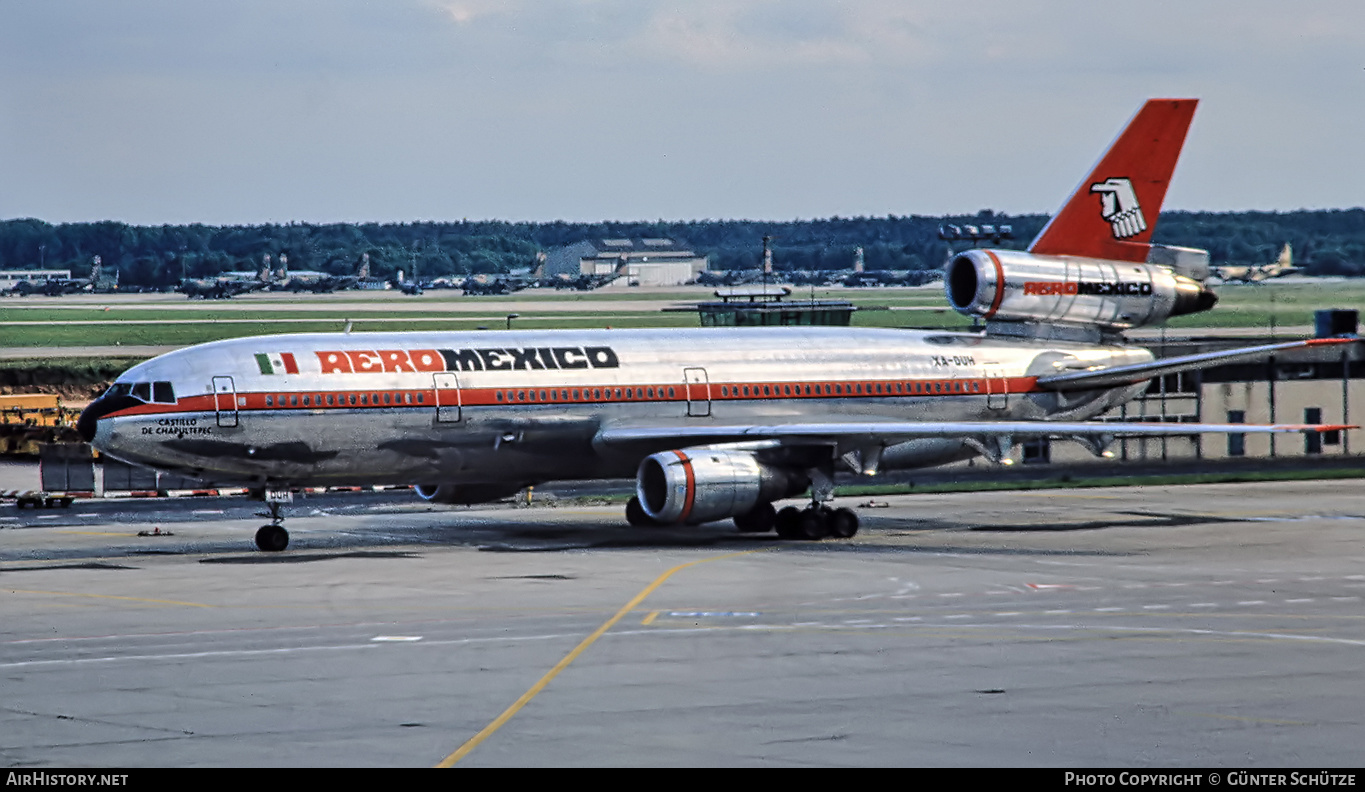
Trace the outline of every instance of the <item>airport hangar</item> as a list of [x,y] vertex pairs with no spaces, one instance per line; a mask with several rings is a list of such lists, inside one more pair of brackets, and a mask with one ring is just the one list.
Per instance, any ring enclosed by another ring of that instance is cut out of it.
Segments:
[[695,281],[699,274],[708,270],[709,257],[697,253],[684,244],[669,238],[615,238],[589,240],[546,251],[544,277],[569,276],[567,277],[619,275],[611,285],[648,286],[677,286]]

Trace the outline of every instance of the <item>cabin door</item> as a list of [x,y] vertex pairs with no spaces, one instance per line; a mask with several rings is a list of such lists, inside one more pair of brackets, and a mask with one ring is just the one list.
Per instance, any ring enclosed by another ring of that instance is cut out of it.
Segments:
[[994,410],[1007,410],[1009,396],[1007,388],[1007,382],[998,366],[986,366],[983,371],[985,379],[985,385],[987,397],[987,408]]
[[433,374],[437,423],[449,423],[460,422],[462,415],[462,401],[460,388],[457,375],[450,372],[443,372]]
[[694,417],[706,417],[711,415],[711,407],[709,383],[706,371],[702,368],[685,368],[684,373],[687,401],[687,415]]
[[233,428],[238,426],[238,405],[234,382],[232,376],[213,376],[212,383],[217,423],[218,427]]

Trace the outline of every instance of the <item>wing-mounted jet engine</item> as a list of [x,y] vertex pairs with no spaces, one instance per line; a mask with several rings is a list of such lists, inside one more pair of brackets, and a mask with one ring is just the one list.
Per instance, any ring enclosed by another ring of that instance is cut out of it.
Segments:
[[[773,512],[772,502],[800,493],[810,485],[810,480],[798,470],[764,464],[751,452],[745,450],[711,449],[702,447],[651,454],[642,461],[637,475],[637,499],[644,513],[654,522],[672,524],[697,524],[752,513],[757,506],[766,507],[766,512]],[[767,524],[757,530],[769,530],[773,521],[755,513],[753,518]]]

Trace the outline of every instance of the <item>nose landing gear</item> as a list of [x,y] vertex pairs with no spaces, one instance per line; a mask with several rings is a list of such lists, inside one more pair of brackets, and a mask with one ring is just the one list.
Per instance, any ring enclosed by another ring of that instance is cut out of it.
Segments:
[[266,490],[263,495],[269,513],[261,515],[270,517],[271,523],[260,527],[255,535],[255,543],[259,550],[266,552],[279,552],[285,550],[289,543],[289,534],[283,526],[282,506],[286,502],[292,501],[292,493],[286,490],[282,494],[278,491]]

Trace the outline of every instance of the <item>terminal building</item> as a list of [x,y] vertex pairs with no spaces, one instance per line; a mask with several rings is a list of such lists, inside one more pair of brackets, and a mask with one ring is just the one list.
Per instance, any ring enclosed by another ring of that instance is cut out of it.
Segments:
[[546,251],[544,277],[616,276],[611,285],[648,286],[674,286],[691,282],[708,269],[708,257],[697,253],[683,244],[669,238],[618,238],[589,240]]

